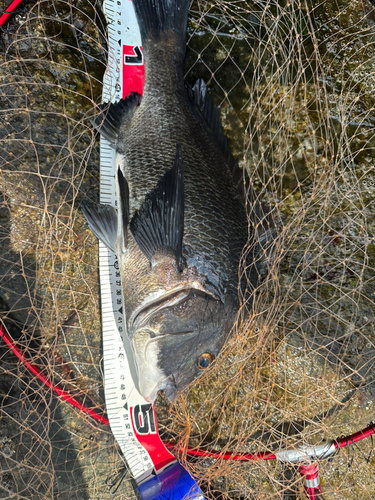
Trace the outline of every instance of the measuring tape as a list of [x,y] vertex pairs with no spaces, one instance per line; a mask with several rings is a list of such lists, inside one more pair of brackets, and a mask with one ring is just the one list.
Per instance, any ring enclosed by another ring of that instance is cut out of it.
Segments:
[[[132,473],[138,485],[139,492],[143,500],[149,500],[159,498],[180,499],[187,495],[191,498],[203,500],[203,495],[196,482],[165,447],[158,434],[154,406],[146,401],[136,388],[134,381],[137,377],[131,346],[126,333],[126,323],[119,266],[116,255],[99,240],[99,263],[102,310],[103,348],[104,358],[104,385],[106,406],[111,429]],[[141,39],[133,6],[131,0],[104,0],[104,11],[108,25],[108,65],[103,82],[103,102],[116,102],[125,97],[132,91],[142,94],[145,77],[145,72]],[[115,151],[102,136],[100,142],[100,202],[117,207],[115,179]]]

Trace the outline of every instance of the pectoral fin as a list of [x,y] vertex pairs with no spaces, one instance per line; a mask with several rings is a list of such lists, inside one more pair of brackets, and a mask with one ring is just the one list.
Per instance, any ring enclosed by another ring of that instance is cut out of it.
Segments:
[[92,122],[93,126],[105,137],[112,146],[116,145],[120,128],[126,118],[128,121],[131,117],[134,111],[140,104],[141,100],[141,96],[137,93],[132,92],[129,96],[116,103],[104,103],[99,106],[101,113]]
[[172,169],[166,172],[157,185],[147,196],[142,206],[135,214],[130,223],[130,229],[137,243],[152,265],[156,252],[163,251],[172,251],[176,259],[177,266],[180,270],[181,265],[183,232],[184,224],[184,193],[183,166],[181,149],[180,145],[177,145],[176,156]]
[[117,232],[117,216],[116,209],[109,205],[95,205],[86,201],[81,204],[82,211],[87,221],[90,228],[97,238],[101,240],[105,245],[115,253]]

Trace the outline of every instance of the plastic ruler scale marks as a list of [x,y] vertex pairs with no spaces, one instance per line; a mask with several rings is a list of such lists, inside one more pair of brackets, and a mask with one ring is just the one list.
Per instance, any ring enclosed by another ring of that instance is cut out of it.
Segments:
[[[154,407],[143,398],[137,390],[134,381],[137,376],[130,345],[126,333],[126,325],[119,266],[116,255],[99,242],[99,256],[102,314],[104,365],[104,384],[107,412],[112,431],[137,482],[139,491],[143,500],[161,498],[179,499],[186,495],[190,498],[203,499],[203,495],[195,481],[164,446],[158,434]],[[104,10],[108,25],[108,64],[103,83],[103,102],[115,102],[127,96],[132,91],[142,94],[145,75],[141,39],[132,2],[128,0],[104,0]],[[115,165],[115,152],[102,136],[100,141],[100,203],[116,206]]]

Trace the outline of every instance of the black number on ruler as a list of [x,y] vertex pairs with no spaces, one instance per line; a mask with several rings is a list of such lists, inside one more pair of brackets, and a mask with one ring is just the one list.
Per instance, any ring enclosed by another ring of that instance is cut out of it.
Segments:
[[153,408],[152,404],[144,404],[142,405],[136,405],[133,410],[134,412],[134,422],[136,430],[139,434],[143,434],[156,433],[156,428],[155,424]]
[[143,55],[140,49],[140,47],[136,46],[134,47],[133,48],[134,56],[125,56],[125,64],[140,65],[144,64],[143,63]]

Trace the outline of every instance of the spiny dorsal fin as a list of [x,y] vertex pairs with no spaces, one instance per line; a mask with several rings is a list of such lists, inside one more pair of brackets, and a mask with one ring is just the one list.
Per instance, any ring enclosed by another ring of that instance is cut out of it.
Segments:
[[210,129],[232,173],[235,184],[239,186],[242,184],[243,175],[242,171],[238,166],[238,161],[234,159],[229,148],[227,139],[220,121],[219,113],[209,97],[207,90],[207,86],[203,80],[204,79],[198,79],[192,88],[188,88],[188,94],[192,103],[195,106]]
[[105,137],[112,146],[116,144],[120,127],[125,117],[131,115],[135,108],[139,106],[141,101],[141,96],[137,93],[132,92],[129,96],[116,103],[104,103],[99,106],[101,112],[92,122],[93,126]]
[[140,248],[152,264],[156,251],[170,250],[174,253],[176,260],[178,269],[181,269],[182,245],[184,222],[184,193],[183,166],[181,148],[177,143],[177,148],[176,155],[173,167],[168,171],[164,175],[159,181],[157,185],[147,196],[142,206],[135,214],[130,224],[130,228],[135,239]]
[[117,216],[116,209],[109,205],[100,205],[102,204],[95,205],[87,201],[83,201],[81,207],[84,215],[90,228],[97,238],[101,240],[105,245],[115,253],[116,251],[117,225]]
[[191,101],[209,127],[227,163],[232,174],[232,178],[240,193],[247,201],[250,207],[249,216],[253,226],[258,229],[259,234],[272,233],[274,225],[267,206],[264,202],[260,201],[251,185],[249,178],[239,166],[238,161],[234,159],[229,148],[227,139],[220,121],[219,113],[209,97],[206,84],[202,79],[198,79],[192,88],[188,88],[188,93]]
[[119,214],[122,225],[123,243],[124,249],[128,249],[128,237],[129,215],[129,187],[127,181],[119,167],[117,172],[117,176],[119,188],[120,208],[120,214]]

